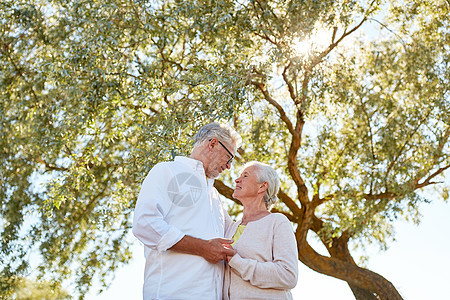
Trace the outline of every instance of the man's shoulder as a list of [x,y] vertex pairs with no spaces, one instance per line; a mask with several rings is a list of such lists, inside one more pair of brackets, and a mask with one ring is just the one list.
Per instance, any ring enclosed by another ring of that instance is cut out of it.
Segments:
[[160,162],[155,165],[150,169],[149,174],[171,174],[173,175],[181,172],[184,173],[188,172],[192,172],[192,168],[185,164],[181,161],[173,160],[175,161],[166,161]]
[[157,168],[161,168],[169,166],[176,164],[176,162],[174,161],[163,161],[159,162],[152,167],[152,169]]
[[150,168],[149,172],[155,172],[160,171],[165,169],[170,168],[170,166],[175,162],[171,161],[162,161],[164,162],[159,162]]
[[170,161],[163,161],[159,162],[152,167],[151,170],[156,169],[171,168],[176,167],[180,167],[184,165],[180,160],[172,160]]
[[168,176],[173,173],[174,166],[175,166],[173,161],[163,161],[165,162],[160,162],[156,164],[150,168],[147,174],[146,179],[149,179],[154,180],[158,178],[162,179],[167,177]]

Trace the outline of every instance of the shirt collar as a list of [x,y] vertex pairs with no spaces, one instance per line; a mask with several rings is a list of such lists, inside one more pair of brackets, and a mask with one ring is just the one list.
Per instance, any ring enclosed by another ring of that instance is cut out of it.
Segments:
[[[205,172],[203,164],[201,161],[187,157],[181,156],[176,156],[174,160],[174,161],[179,162],[190,167],[195,171],[200,173],[206,177]],[[206,178],[209,184],[211,185],[213,184],[215,179],[210,178]]]
[[191,167],[192,168],[197,171],[202,170],[204,174],[204,169],[203,164],[201,161],[194,159],[182,156],[176,156],[174,160],[174,161],[179,162]]

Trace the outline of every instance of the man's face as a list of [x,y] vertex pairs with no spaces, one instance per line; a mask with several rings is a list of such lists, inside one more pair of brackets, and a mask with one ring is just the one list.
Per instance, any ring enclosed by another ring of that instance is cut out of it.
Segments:
[[227,144],[214,138],[209,141],[212,150],[210,163],[205,167],[205,173],[208,178],[217,178],[220,174],[222,172],[226,169],[230,169],[232,161],[234,157],[236,151],[236,147],[234,143],[230,144]]

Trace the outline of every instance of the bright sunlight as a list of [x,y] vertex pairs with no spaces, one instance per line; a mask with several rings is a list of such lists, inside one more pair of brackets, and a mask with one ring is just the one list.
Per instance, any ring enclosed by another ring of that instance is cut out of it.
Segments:
[[313,31],[310,35],[301,38],[297,37],[292,40],[292,46],[295,53],[299,56],[307,56],[311,55],[311,53],[324,50],[331,42],[332,34],[332,30],[328,30],[319,27]]

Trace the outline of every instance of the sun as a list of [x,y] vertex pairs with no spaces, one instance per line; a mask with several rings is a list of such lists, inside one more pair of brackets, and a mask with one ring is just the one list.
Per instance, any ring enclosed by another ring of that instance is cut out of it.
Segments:
[[292,41],[292,47],[296,55],[301,56],[308,56],[315,52],[322,51],[330,45],[332,41],[332,32],[328,30],[321,28],[316,29],[308,35],[304,37],[295,37]]

